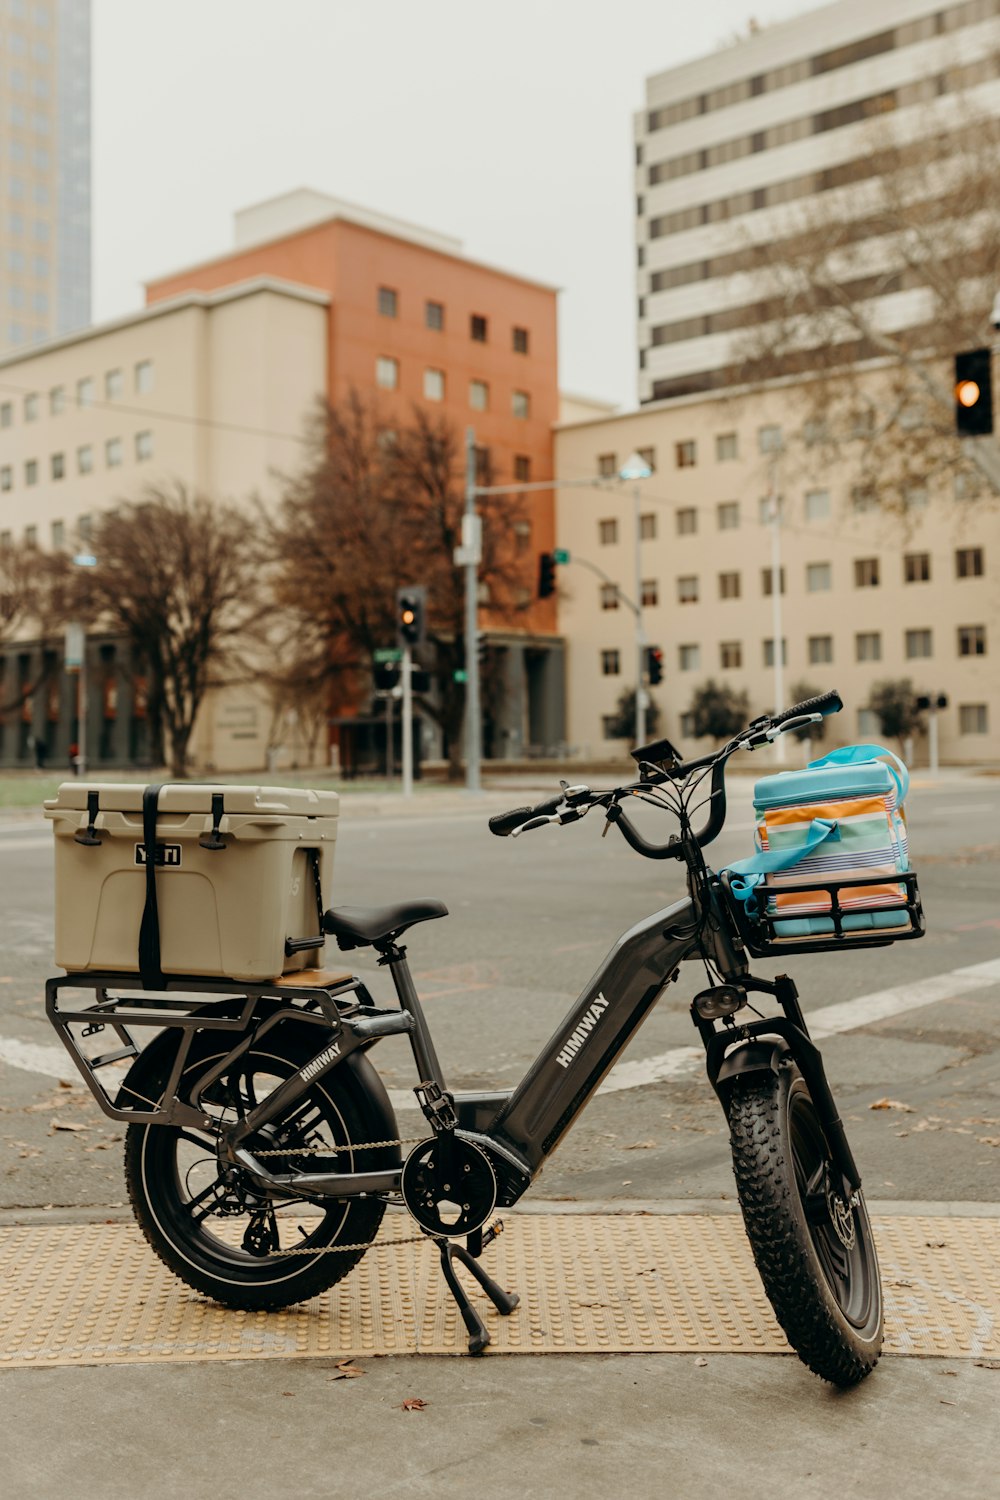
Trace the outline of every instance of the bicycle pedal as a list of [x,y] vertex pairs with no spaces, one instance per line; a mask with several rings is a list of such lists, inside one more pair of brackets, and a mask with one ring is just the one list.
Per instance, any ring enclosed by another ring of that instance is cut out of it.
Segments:
[[497,1219],[493,1224],[483,1231],[482,1238],[482,1244],[484,1248],[498,1238],[504,1232],[504,1224],[502,1219]]

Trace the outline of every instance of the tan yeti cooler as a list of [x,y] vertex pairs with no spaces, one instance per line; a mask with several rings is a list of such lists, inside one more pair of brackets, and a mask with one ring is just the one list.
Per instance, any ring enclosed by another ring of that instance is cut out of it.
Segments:
[[[330,905],[339,802],[337,793],[272,787],[165,784],[157,790],[140,785],[67,782],[44,807],[55,833],[55,960],[68,971],[141,972],[147,988],[155,988],[155,978],[176,975],[263,981],[318,964],[321,949],[315,945],[287,954],[285,945],[320,934],[320,902]],[[155,864],[151,875],[147,872],[144,794],[149,835],[155,826]]]

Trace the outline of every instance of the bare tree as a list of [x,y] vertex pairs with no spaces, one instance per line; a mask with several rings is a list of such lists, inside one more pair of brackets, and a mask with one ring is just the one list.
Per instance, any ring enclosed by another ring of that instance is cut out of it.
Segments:
[[[0,642],[19,638],[49,640],[66,621],[68,565],[63,555],[42,553],[36,546],[6,543],[0,546]],[[38,689],[52,668],[43,664],[35,678],[20,682],[16,686],[0,683],[0,713],[19,707]]]
[[962,94],[948,100],[945,114],[931,114],[936,130],[915,140],[895,127],[888,95],[853,163],[818,174],[817,186],[830,188],[797,211],[789,207],[782,231],[744,253],[759,292],[754,324],[738,338],[733,376],[752,383],[780,376],[798,376],[788,395],[799,417],[807,456],[817,470],[840,458],[852,463],[861,501],[900,511],[923,502],[927,486],[946,478],[972,493],[984,489],[1000,496],[1000,449],[992,439],[959,440],[955,434],[953,356],[993,341],[988,315],[1000,281],[1000,120],[978,112]]
[[[297,622],[295,660],[306,681],[325,677],[338,699],[355,703],[365,690],[375,650],[395,643],[395,589],[416,582],[427,586],[428,664],[437,675],[437,694],[421,700],[421,707],[444,731],[452,777],[461,775],[461,742],[465,689],[454,675],[466,666],[463,575],[454,565],[453,552],[460,543],[464,497],[464,460],[459,435],[447,422],[415,407],[410,422],[387,429],[375,408],[354,392],[341,406],[320,408],[312,428],[312,458],[301,476],[289,484],[273,538],[278,570],[275,597]],[[514,534],[519,508],[507,503],[501,517],[484,516],[480,589],[495,617],[513,620],[530,600]]]
[[154,754],[166,736],[170,773],[179,779],[186,776],[190,736],[208,688],[249,675],[250,670],[239,653],[250,644],[250,632],[263,606],[258,585],[258,561],[252,526],[246,514],[231,506],[213,503],[179,483],[171,487],[149,487],[138,500],[124,502],[99,517],[91,541],[98,562],[89,572],[78,603],[92,618],[126,635],[148,675],[148,711]]

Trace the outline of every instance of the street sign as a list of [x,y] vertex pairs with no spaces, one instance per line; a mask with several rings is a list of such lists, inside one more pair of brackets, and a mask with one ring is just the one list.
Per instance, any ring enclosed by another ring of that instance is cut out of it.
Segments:
[[551,553],[556,564],[563,565],[570,563],[570,552],[566,549],[561,549],[557,548]]
[[84,634],[83,627],[77,623],[72,623],[67,625],[65,629],[64,662],[66,670],[80,668],[83,662],[84,652]]
[[373,659],[374,663],[379,664],[396,663],[402,661],[403,651],[399,648],[376,648],[373,653]]

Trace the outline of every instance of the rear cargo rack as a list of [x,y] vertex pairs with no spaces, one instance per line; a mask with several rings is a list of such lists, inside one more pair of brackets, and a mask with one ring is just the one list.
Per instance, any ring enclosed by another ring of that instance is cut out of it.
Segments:
[[[349,974],[317,977],[331,982],[308,982],[309,970],[265,983],[249,983],[188,976],[169,976],[155,993],[143,989],[140,974],[80,972],[53,977],[46,981],[46,1014],[91,1093],[109,1118],[130,1123],[204,1124],[201,1112],[178,1100],[176,1092],[195,1035],[200,1031],[245,1033],[266,1001],[264,1025],[268,1028],[287,1018],[339,1029],[344,1018],[352,1015],[381,1016],[361,979]],[[116,1103],[123,1076],[121,1068],[132,1063],[142,1051],[131,1030],[142,1027],[179,1029],[178,1052],[160,1102],[148,1100],[149,1109],[122,1107]],[[108,1029],[119,1044],[93,1055],[81,1043]]]
[[[916,872],[911,871],[876,877],[871,874],[843,879],[810,876],[797,883],[758,887],[757,910],[751,911],[731,890],[729,872],[723,871],[720,877],[731,915],[748,951],[754,957],[778,957],[793,953],[842,952],[859,948],[875,947],[922,937],[926,931]],[[767,910],[773,896],[807,895],[819,891],[830,896],[830,910],[811,913],[807,916],[833,921],[833,931],[787,936],[776,930],[776,925],[802,920],[803,914]],[[841,893],[878,883],[905,887],[905,899],[876,907],[845,909],[841,903]],[[844,918],[879,913],[903,914],[909,918],[909,926],[844,929]]]

